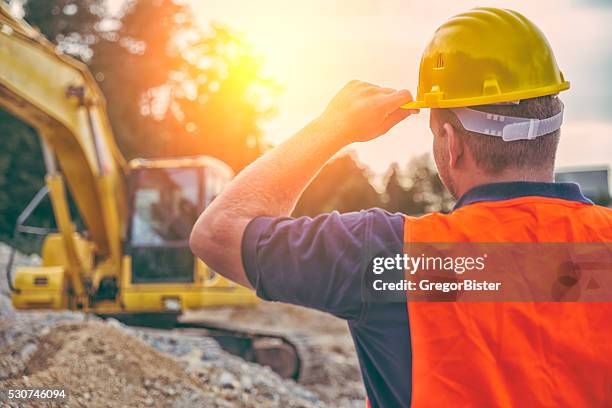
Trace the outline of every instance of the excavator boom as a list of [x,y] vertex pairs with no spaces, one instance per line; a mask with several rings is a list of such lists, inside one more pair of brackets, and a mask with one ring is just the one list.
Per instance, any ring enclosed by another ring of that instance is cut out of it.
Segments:
[[0,95],[0,106],[13,114],[34,128],[49,146],[57,159],[71,192],[79,212],[94,243],[96,253],[101,256],[111,255],[119,262],[121,240],[124,228],[121,221],[125,219],[125,188],[121,172],[127,165],[115,144],[107,117],[104,98],[93,77],[84,64],[57,51],[55,47],[38,32],[22,20],[13,17],[4,4],[0,3]]

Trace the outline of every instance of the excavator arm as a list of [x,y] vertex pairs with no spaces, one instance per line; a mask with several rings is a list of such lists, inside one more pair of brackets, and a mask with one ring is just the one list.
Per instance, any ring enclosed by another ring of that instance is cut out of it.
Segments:
[[[27,23],[12,16],[5,5],[0,2],[0,106],[33,127],[41,137],[47,165],[47,182],[53,191],[53,181],[61,177],[52,164],[56,157],[98,256],[109,257],[119,264],[120,260],[126,208],[125,186],[122,174],[126,169],[126,164],[114,141],[105,106],[105,100],[94,79],[84,64],[57,51],[53,45]],[[54,209],[57,218],[57,205],[54,201]],[[57,190],[64,187],[55,183]],[[72,234],[66,231],[66,238]]]

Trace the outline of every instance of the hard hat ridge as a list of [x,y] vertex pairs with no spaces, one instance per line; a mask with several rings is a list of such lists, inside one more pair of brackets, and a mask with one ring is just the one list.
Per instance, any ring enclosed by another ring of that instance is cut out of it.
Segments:
[[416,100],[403,106],[408,109],[421,108],[453,108],[500,103],[554,94],[570,88],[559,69],[552,50],[543,33],[528,19],[516,11],[494,8],[477,8],[452,17],[439,27],[424,52],[421,60]]

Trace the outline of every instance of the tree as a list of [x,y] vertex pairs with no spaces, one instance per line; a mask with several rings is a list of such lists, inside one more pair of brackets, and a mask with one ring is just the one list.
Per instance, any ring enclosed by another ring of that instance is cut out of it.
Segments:
[[384,178],[384,190],[381,195],[369,181],[373,178],[370,170],[356,159],[352,152],[338,157],[329,162],[305,190],[297,205],[293,215],[297,216],[306,215],[313,216],[335,210],[342,212],[357,211],[374,207],[379,207],[394,213],[399,212],[411,215],[419,215],[434,211],[449,211],[452,207],[453,199],[441,182],[428,154],[413,158],[403,170],[396,162],[391,164]]
[[384,204],[385,209],[393,213],[402,211],[403,203],[405,199],[406,191],[400,180],[401,176],[401,171],[399,165],[395,162],[390,165],[390,166],[385,177],[385,188],[382,200]]
[[217,22],[205,30],[195,23],[189,7],[171,0],[145,1],[126,1],[118,12],[112,15],[105,0],[30,0],[25,5],[26,19],[57,44],[59,49],[80,59],[88,64],[106,97],[110,119],[119,147],[128,158],[207,154],[219,158],[239,170],[260,155],[265,148],[260,125],[275,112],[273,103],[280,88],[276,82],[262,74],[262,60],[240,34]]
[[380,207],[382,204],[379,193],[375,190],[369,180],[371,176],[370,170],[355,158],[352,152],[338,157],[329,162],[305,190],[298,203],[294,212],[296,216],[305,215],[314,216],[318,214],[336,210],[340,212],[348,212],[375,207]]
[[[0,153],[0,240],[11,240],[16,219],[27,204],[44,184],[44,169],[42,156],[37,135],[34,130],[11,117],[10,113],[0,110],[0,135],[2,135],[2,149]],[[51,205],[47,202],[39,210],[34,213],[30,220],[30,224],[45,227],[53,226]],[[37,242],[26,243],[22,241],[20,249],[28,252],[35,249]]]
[[433,165],[429,154],[414,157],[402,172],[396,162],[392,164],[387,172],[384,198],[385,208],[392,212],[400,212],[412,215],[418,215],[434,211],[447,211],[452,208],[453,200],[450,194],[442,183]]
[[[240,169],[258,157],[266,148],[262,140],[261,122],[275,114],[275,108],[270,102],[270,97],[280,90],[275,81],[261,75],[262,60],[254,55],[252,47],[242,39],[242,36],[224,25],[212,24],[212,33],[186,44],[185,48],[189,53],[185,64],[174,74],[180,79],[175,85],[176,107],[186,119],[180,126],[187,130],[187,136],[182,139],[183,143],[177,146],[175,154],[183,154],[206,153],[223,159],[236,169]],[[224,50],[212,55],[209,50]]]

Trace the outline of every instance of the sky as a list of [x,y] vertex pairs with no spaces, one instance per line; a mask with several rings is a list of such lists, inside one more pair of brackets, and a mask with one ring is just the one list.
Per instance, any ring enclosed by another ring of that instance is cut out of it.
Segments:
[[[358,79],[386,86],[409,89],[415,95],[421,53],[437,27],[447,18],[470,8],[484,5],[482,1],[432,0],[423,1],[401,0],[320,0],[298,1],[274,0],[243,1],[235,0],[186,0],[192,7],[198,20],[204,25],[217,21],[243,32],[266,61],[266,70],[282,83],[284,90],[278,101],[278,115],[265,125],[265,136],[275,144],[289,137],[322,112],[331,97],[349,80]],[[566,0],[504,1],[488,0],[487,6],[510,8],[519,11],[537,24],[546,35],[554,50],[560,68],[571,85],[571,89],[561,94],[566,110],[557,163],[559,167],[612,165],[612,60],[612,0]],[[420,114],[401,123],[384,136],[368,143],[352,145],[360,160],[381,174],[394,161],[404,165],[413,156],[430,151],[432,138],[428,128],[428,110],[422,110]]]

